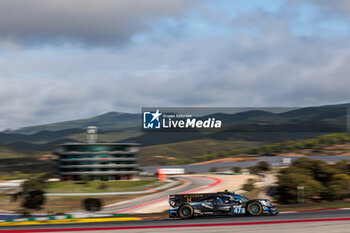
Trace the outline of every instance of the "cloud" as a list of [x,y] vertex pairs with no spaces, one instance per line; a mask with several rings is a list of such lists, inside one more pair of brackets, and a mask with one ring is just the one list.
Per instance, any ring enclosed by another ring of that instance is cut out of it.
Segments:
[[[257,39],[243,33],[235,38],[206,39],[183,41],[168,41],[168,47],[150,42],[117,54],[105,50],[87,51],[83,50],[66,60],[56,55],[44,60],[40,68],[40,57],[26,62],[25,56],[10,62],[24,74],[0,82],[1,116],[0,128],[5,128],[83,118],[111,111],[139,112],[142,106],[202,106],[225,107],[264,106],[290,107],[345,102],[350,98],[348,90],[349,84],[350,51],[349,41],[326,41],[297,39],[283,35],[273,40],[277,43],[271,43],[270,36]],[[341,43],[345,48],[336,46]]]
[[325,12],[330,13],[339,13],[346,14],[346,15],[350,14],[350,1],[346,0],[338,0],[334,1],[324,0],[288,0],[288,1],[292,6],[296,4],[297,3],[311,3],[322,8]]
[[179,16],[194,0],[178,0],[174,1],[168,0],[161,1],[157,0],[97,0],[2,0],[0,3],[0,39],[6,41],[12,41],[24,45],[73,43],[93,46],[118,45],[125,43],[134,35],[140,32],[144,32],[150,29],[152,23],[165,17]]
[[332,10],[345,13],[348,14],[350,14],[350,2],[346,0],[329,1],[325,0],[314,0],[312,1],[316,4],[318,4]]
[[[139,112],[142,106],[182,107],[186,106],[217,107],[248,107],[252,106],[263,107],[273,106],[278,107],[293,107],[348,102],[350,98],[348,88],[350,84],[350,41],[348,37],[322,37],[313,34],[307,37],[296,36],[292,31],[289,14],[274,14],[259,9],[225,17],[223,21],[217,21],[215,17],[205,20],[214,22],[215,27],[225,28],[229,32],[223,36],[214,34],[199,36],[194,32],[181,38],[171,36],[154,39],[150,37],[141,43],[135,43],[122,49],[114,49],[99,47],[87,49],[70,45],[56,47],[52,45],[39,48],[33,47],[21,50],[11,43],[0,43],[0,82],[0,128],[2,129],[83,118],[111,111]],[[187,32],[192,23],[188,20],[182,30]]]

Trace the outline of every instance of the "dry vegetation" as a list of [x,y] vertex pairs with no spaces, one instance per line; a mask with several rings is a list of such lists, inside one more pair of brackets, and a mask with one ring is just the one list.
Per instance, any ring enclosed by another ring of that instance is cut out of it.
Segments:
[[249,148],[260,145],[262,144],[258,142],[238,141],[231,141],[233,140],[222,141],[211,139],[199,139],[183,142],[166,144],[151,146],[141,147],[139,156],[140,158],[140,163],[144,165],[157,165],[162,164],[177,163],[182,161],[182,160],[190,158],[207,154],[215,153],[228,150],[237,149]]

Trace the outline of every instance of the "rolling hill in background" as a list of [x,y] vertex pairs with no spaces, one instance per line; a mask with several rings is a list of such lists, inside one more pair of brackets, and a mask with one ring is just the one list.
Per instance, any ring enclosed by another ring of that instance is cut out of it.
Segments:
[[85,130],[87,126],[91,126],[91,125],[99,127],[99,131],[109,131],[123,129],[138,126],[140,126],[140,114],[125,113],[117,112],[110,112],[105,114],[86,119],[77,120],[48,124],[34,126],[26,127],[11,131],[5,131],[11,134],[15,133],[20,134],[32,134],[37,133],[43,131],[60,131],[70,129],[75,129],[79,128]]
[[50,142],[37,144],[23,141],[11,142],[13,143],[6,144],[6,147],[14,151],[25,154],[25,153],[42,152],[50,152],[54,150],[56,146],[57,146],[64,143],[71,142],[78,142],[78,141],[71,139],[67,138],[64,138]]
[[218,113],[209,115],[201,118],[204,120],[208,117],[212,117],[217,119],[221,119],[226,126],[225,131],[231,130],[237,132],[259,132],[263,131],[268,132],[284,131],[286,132],[297,131],[301,132],[320,131],[337,131],[335,130],[344,131],[346,128],[346,121],[347,109],[344,107],[308,107],[280,113],[276,113],[258,110],[247,111],[234,114],[226,114]]
[[[347,124],[346,114],[350,104],[342,104],[340,105],[331,105],[324,107],[307,107],[280,113],[257,110],[253,110],[232,114],[217,113],[201,117],[204,120],[210,117],[222,120],[225,126],[222,130],[211,132],[196,130],[184,133],[174,132],[159,132],[147,133],[141,132],[141,114],[111,112],[90,118],[21,128],[13,131],[0,132],[0,158],[18,158],[47,153],[51,153],[57,145],[67,142],[85,141],[86,137],[85,132],[87,126],[98,126],[99,132],[99,142],[138,142],[146,149],[141,150],[140,156],[144,158],[155,152],[155,148],[166,153],[171,148],[171,156],[178,154],[187,155],[181,151],[194,145],[192,153],[198,155],[205,153],[211,153],[221,147],[227,149],[230,141],[247,141],[246,146],[272,142],[276,142],[288,139],[303,139],[318,136],[327,132],[343,132]],[[202,142],[209,142],[216,146],[207,151],[198,149]]]
[[0,131],[0,142],[3,143],[11,143],[19,141],[30,142],[46,142],[56,140],[76,134],[84,133],[86,131],[85,129],[77,128],[72,128],[70,129],[66,129],[54,131],[51,131],[45,130],[31,134],[9,133],[1,133]]

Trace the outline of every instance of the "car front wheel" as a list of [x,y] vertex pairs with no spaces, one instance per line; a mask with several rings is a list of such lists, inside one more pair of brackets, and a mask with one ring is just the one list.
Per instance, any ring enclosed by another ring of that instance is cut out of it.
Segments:
[[193,207],[187,204],[186,205],[182,205],[179,209],[178,213],[180,217],[180,218],[185,219],[193,218],[194,216],[194,211]]
[[252,202],[248,204],[247,209],[248,214],[253,216],[257,216],[261,214],[263,210],[262,205],[258,202]]

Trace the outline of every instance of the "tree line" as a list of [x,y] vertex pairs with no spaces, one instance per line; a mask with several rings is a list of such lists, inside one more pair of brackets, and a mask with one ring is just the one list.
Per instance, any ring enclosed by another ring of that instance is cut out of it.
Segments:
[[290,167],[282,169],[280,174],[278,177],[278,191],[275,197],[280,203],[289,203],[287,204],[297,203],[300,190],[298,192],[298,187],[302,187],[302,197],[304,203],[319,201],[325,201],[342,200],[350,197],[350,162],[344,161],[339,161],[334,164],[329,164],[320,160],[314,160],[302,157],[294,161]]

